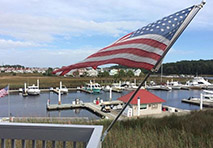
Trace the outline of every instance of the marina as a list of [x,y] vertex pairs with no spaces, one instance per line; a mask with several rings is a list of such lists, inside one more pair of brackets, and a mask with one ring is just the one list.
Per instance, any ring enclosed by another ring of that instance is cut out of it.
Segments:
[[[0,117],[8,117],[8,114],[12,114],[12,116],[17,117],[79,117],[93,119],[100,119],[101,117],[95,114],[90,110],[81,108],[70,109],[70,105],[64,110],[47,110],[46,105],[49,98],[50,101],[50,105],[58,104],[58,95],[52,92],[44,92],[41,88],[41,92],[39,96],[30,96],[24,97],[20,94],[16,93],[12,93],[4,98],[0,99],[0,106],[1,104],[0,113]],[[164,91],[160,91],[150,90],[150,92],[162,98],[167,101],[162,104],[167,106],[174,107],[186,110],[199,110],[199,106],[195,105],[188,104],[181,101],[182,99],[192,97],[190,96],[199,97],[202,90],[180,90]],[[101,93],[95,94],[90,94],[80,91],[73,90],[71,91],[69,90],[68,94],[62,95],[61,98],[61,105],[70,104],[77,98],[86,103],[90,103],[92,104],[95,99],[99,97],[104,102],[109,101],[110,96],[110,92],[101,91]],[[130,92],[125,90],[120,93],[112,92],[112,100],[115,101],[120,97]],[[51,107],[53,106],[48,106]]]

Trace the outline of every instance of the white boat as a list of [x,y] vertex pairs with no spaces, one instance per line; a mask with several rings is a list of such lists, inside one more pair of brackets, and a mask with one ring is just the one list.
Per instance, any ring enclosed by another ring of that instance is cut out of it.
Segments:
[[210,83],[202,77],[193,77],[195,78],[191,80],[186,82],[186,84],[189,88],[194,89],[200,89],[209,88],[207,87],[213,85]]
[[93,93],[100,93],[101,89],[101,88],[100,84],[97,83],[93,83],[91,80],[89,84],[88,82],[84,88],[86,91],[91,91]]
[[145,88],[149,90],[159,90],[168,91],[172,90],[172,88],[166,85],[155,85],[153,86],[146,86]]
[[177,81],[173,81],[173,80],[172,78],[171,82],[167,81],[167,86],[171,87],[172,89],[177,90],[181,89],[182,85],[183,84],[181,84]]
[[[62,85],[60,89],[61,94],[67,94],[68,92],[68,88],[64,85]],[[56,90],[59,91],[59,88],[57,86]]]
[[26,91],[28,95],[39,95],[40,93],[39,87],[33,84],[32,86],[28,86],[28,87]]
[[104,87],[103,86],[102,90],[107,91],[107,92],[111,90],[109,89],[112,88],[108,85]]
[[[206,90],[202,91],[204,92],[203,95],[203,101],[209,102],[213,102],[213,91]],[[192,100],[199,101],[202,99],[200,98],[191,97],[187,100],[191,100],[194,101]]]

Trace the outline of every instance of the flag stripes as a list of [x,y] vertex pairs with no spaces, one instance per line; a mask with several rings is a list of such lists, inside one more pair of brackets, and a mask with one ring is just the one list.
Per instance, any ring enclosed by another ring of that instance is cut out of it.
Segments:
[[156,66],[156,65],[161,59],[164,55],[165,51],[170,44],[173,37],[184,21],[187,17],[189,13],[193,10],[194,6],[192,6],[168,16],[162,19],[148,25],[128,34],[122,37],[112,44],[106,47],[91,55],[84,60],[76,64],[65,67],[55,71],[52,73],[57,73],[59,72],[62,76],[68,72],[72,69],[77,69],[87,67],[91,67],[95,68],[100,65],[109,64],[118,64],[131,67],[139,68],[143,68],[149,70]]
[[8,95],[9,91],[8,90],[8,86],[0,90],[0,97],[4,97],[4,96]]

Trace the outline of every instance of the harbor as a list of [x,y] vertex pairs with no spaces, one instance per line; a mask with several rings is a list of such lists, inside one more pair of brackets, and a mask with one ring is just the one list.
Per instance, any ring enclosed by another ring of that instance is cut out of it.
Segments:
[[[49,98],[50,102],[50,105],[58,104],[58,94],[51,92],[41,92],[41,94],[37,96],[30,96],[24,97],[20,94],[16,93],[13,93],[9,95],[4,97],[4,99],[0,99],[1,109],[0,107],[1,117],[8,117],[8,111],[15,117],[79,117],[93,119],[100,119],[101,117],[95,114],[89,110],[81,108],[70,109],[60,110],[48,110],[46,105]],[[181,101],[183,98],[187,98],[191,96],[199,97],[202,90],[181,90],[165,91],[161,91],[149,90],[154,94],[166,100],[166,102],[162,104],[167,106],[174,107],[185,110],[200,110],[199,106],[184,103]],[[71,104],[76,98],[80,99],[84,103],[90,103],[92,104],[95,99],[99,97],[101,99],[105,102],[109,101],[110,93],[108,92],[102,91],[98,94],[90,94],[83,92],[74,90],[71,91],[69,90],[68,94],[62,95],[61,98],[61,105],[66,104]],[[117,93],[113,92],[112,95],[112,100],[114,101],[126,94],[130,92],[125,90],[121,93]]]

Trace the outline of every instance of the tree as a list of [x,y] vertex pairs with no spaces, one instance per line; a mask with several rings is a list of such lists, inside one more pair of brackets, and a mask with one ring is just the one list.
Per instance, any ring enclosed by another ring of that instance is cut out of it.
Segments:
[[133,77],[134,76],[134,72],[132,70],[128,70],[128,72],[126,74],[127,77]]
[[122,69],[118,72],[118,77],[121,78],[121,77],[125,77],[126,75],[125,71]]
[[52,74],[53,70],[54,69],[49,67],[45,73],[42,75],[50,76],[54,75]]
[[100,72],[98,75],[98,77],[109,77],[109,72],[105,71],[104,72]]

